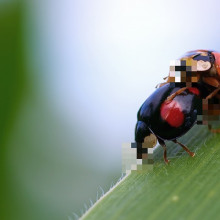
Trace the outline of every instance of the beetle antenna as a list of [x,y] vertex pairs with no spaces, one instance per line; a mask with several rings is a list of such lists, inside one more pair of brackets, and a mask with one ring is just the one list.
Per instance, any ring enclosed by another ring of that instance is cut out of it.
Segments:
[[178,144],[192,157],[196,156],[195,155],[195,153],[190,151],[185,145],[181,143],[176,140],[173,140],[173,142]]

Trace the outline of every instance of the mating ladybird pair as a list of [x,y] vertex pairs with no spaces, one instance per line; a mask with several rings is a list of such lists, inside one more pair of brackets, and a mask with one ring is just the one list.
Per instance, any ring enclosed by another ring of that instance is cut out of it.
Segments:
[[151,134],[154,134],[160,144],[164,149],[164,161],[168,164],[165,141],[167,140],[172,141],[180,145],[190,156],[194,157],[195,154],[184,145],[176,140],[192,128],[194,124],[208,124],[211,131],[216,132],[220,132],[220,129],[212,129],[211,125],[211,121],[215,120],[219,120],[220,112],[220,53],[212,51],[202,50],[197,50],[195,51],[191,51],[185,54],[179,59],[171,62],[169,75],[165,78],[166,82],[160,84],[153,94],[143,103],[138,112],[137,119],[138,119],[135,130],[135,141],[138,143],[144,143]]

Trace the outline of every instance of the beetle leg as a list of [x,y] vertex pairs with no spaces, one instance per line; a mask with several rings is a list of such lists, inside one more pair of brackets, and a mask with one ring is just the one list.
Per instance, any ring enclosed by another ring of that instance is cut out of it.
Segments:
[[180,94],[187,89],[189,88],[186,87],[184,87],[180,89],[171,95],[167,97],[167,101],[172,101],[176,96]]
[[207,99],[205,100],[210,99],[216,95],[220,90],[220,86],[217,88],[205,98]]
[[192,157],[196,156],[195,155],[195,153],[190,151],[186,146],[176,140],[173,140],[173,142],[178,144]]
[[202,81],[209,85],[214,87],[217,88],[220,86],[220,84],[219,80],[213,77],[204,77],[203,76]]
[[216,89],[206,97],[206,99],[210,99],[215,96],[217,95],[217,94],[220,90],[220,83],[218,79],[211,77],[204,77],[203,80],[205,83],[214,87],[216,87]]
[[163,147],[164,151],[164,156],[163,154],[164,160],[164,161],[167,165],[170,161],[167,159],[167,149],[164,141],[158,138],[158,140],[159,144]]

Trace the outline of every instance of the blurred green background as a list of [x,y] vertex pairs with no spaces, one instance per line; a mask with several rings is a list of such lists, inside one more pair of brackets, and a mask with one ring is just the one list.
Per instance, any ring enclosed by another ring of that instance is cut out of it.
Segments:
[[[37,50],[40,43],[39,36],[37,36],[37,27],[34,19],[31,15],[31,8],[34,12],[34,5],[30,5],[30,2],[20,1],[0,1],[0,98],[1,102],[0,115],[0,172],[1,176],[0,199],[0,219],[4,220],[15,219],[29,220],[40,219],[68,219],[68,216],[74,211],[79,215],[85,203],[89,204],[89,197],[94,201],[96,197],[96,192],[100,184],[105,190],[110,186],[111,182],[120,176],[120,170],[115,172],[111,172],[103,178],[104,170],[97,169],[89,163],[88,156],[78,155],[77,147],[80,147],[81,143],[85,144],[83,140],[84,136],[77,127],[73,129],[61,118],[54,108],[48,96],[45,71]],[[92,147],[88,139],[87,148]],[[88,154],[91,150],[92,149],[88,149]]]

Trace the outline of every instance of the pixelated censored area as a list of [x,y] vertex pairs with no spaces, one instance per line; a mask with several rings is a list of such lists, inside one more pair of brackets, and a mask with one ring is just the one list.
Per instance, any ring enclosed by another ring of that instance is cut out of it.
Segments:
[[203,99],[202,102],[202,111],[203,109],[202,115],[198,115],[197,118],[197,124],[199,124],[208,125],[210,129],[211,128],[216,126],[219,127],[220,125],[220,99],[218,99],[214,98],[216,99]]
[[190,59],[186,59],[188,60],[171,60],[170,62],[169,81],[170,82],[187,82],[198,82],[197,67],[197,61]]
[[146,136],[143,143],[126,143],[122,145],[122,173],[124,173],[128,174],[132,171],[140,171],[138,172],[149,170],[147,171],[152,171],[153,169],[153,162],[154,164],[153,155],[153,147],[155,147],[157,143],[157,139],[155,135],[153,134],[148,135],[150,136]]
[[153,155],[153,147],[146,147],[146,145],[138,143],[124,143],[122,146],[122,172],[128,174],[132,171],[147,171],[145,170],[152,171],[153,169],[153,162],[154,164]]

